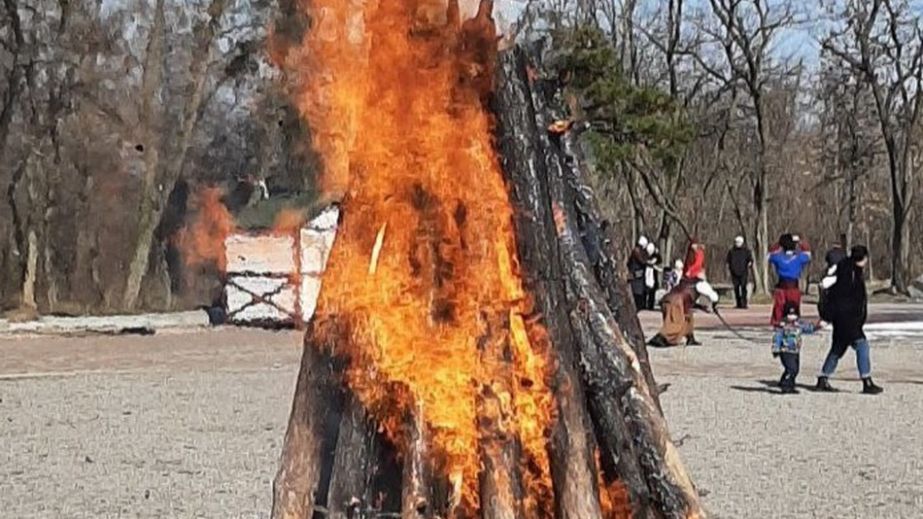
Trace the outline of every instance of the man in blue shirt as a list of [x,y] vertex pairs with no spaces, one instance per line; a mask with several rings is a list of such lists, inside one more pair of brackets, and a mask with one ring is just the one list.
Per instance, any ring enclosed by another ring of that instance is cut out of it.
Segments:
[[800,314],[801,302],[801,296],[799,281],[804,270],[811,260],[811,253],[806,244],[800,241],[797,237],[787,233],[781,237],[779,243],[781,249],[770,254],[769,261],[776,271],[778,278],[778,283],[773,293],[774,302],[771,320],[771,325],[777,326],[783,321],[785,304],[791,304],[795,306]]

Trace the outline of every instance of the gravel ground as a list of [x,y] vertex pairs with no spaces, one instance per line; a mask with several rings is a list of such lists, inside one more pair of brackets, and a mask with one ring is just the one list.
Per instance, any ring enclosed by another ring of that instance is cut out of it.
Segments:
[[[269,509],[271,480],[275,471],[297,369],[298,335],[228,329],[141,337],[0,338],[0,518],[266,518]],[[662,398],[671,428],[708,508],[720,518],[911,518],[923,515],[923,448],[916,433],[923,418],[923,340],[895,339],[872,346],[877,378],[887,391],[880,398],[859,395],[852,357],[843,360],[838,394],[778,395],[767,383],[778,379],[779,371],[766,346],[757,346],[718,332],[702,333],[706,347],[652,351],[658,381],[672,385]],[[803,383],[810,383],[824,353],[824,336],[810,340],[803,359]],[[764,332],[748,331],[747,335],[765,344]]]
[[[70,348],[86,355],[98,344],[98,354],[120,371],[108,372],[85,355],[72,375],[61,374],[56,363],[50,363],[55,372],[5,373],[0,367],[0,518],[267,518],[271,499],[271,481],[275,473],[295,381],[298,351],[287,334],[249,334],[253,345],[262,343],[262,349],[235,344],[231,331],[172,336],[177,351],[154,360],[141,356],[139,346],[156,338],[56,339],[55,343],[66,357]],[[0,366],[4,365],[4,352],[12,349],[18,366],[23,361],[22,346],[34,340],[37,350],[48,346],[44,338],[21,341],[0,340]],[[123,350],[112,349],[122,342]]]
[[[682,444],[680,450],[710,510],[720,518],[768,517],[783,518],[923,518],[923,447],[918,439],[923,412],[923,343],[881,342],[873,345],[872,357],[878,383],[887,389],[883,395],[876,397],[861,395],[853,357],[849,353],[840,364],[839,378],[833,381],[841,393],[825,394],[809,391],[826,351],[826,336],[809,339],[802,361],[801,392],[797,395],[780,395],[774,386],[782,370],[769,354],[769,346],[759,346],[713,334],[702,334],[706,347],[652,351],[658,382],[672,384],[662,398],[672,435]],[[756,339],[757,332],[746,333]]]

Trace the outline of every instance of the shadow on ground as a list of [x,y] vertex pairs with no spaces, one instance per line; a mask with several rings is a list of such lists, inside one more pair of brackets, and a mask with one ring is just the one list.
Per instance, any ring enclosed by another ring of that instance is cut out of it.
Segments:
[[[754,381],[760,386],[749,386],[733,385],[728,387],[733,390],[742,392],[759,393],[763,393],[781,396],[786,396],[779,388],[779,380],[762,380]],[[796,384],[796,389],[814,393],[825,393],[817,389],[814,385],[802,384]],[[836,389],[830,393],[849,392]],[[922,381],[917,384],[923,384]]]

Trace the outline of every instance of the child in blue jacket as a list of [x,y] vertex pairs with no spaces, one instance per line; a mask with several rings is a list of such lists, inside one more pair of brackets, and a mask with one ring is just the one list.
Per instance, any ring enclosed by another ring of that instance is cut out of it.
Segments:
[[806,323],[801,320],[797,306],[791,302],[785,305],[784,312],[785,318],[775,328],[773,339],[772,353],[774,357],[780,358],[784,371],[779,385],[783,393],[788,394],[797,393],[795,387],[796,379],[800,370],[800,353],[802,346],[802,336],[813,334],[823,327],[823,323]]

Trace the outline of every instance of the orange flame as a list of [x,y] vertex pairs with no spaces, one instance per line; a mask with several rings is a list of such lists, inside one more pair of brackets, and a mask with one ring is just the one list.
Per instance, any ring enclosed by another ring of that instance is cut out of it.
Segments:
[[[597,481],[602,515],[604,519],[632,519],[632,512],[629,493],[627,488],[623,481],[617,480],[607,483],[601,472],[597,476]],[[601,466],[601,454],[598,448],[595,455],[597,467]]]
[[[326,274],[316,318],[336,316],[351,323],[349,384],[399,445],[407,413],[422,412],[436,465],[450,481],[461,486],[459,500],[468,517],[478,509],[479,439],[478,410],[481,387],[496,391],[505,417],[499,428],[521,444],[526,516],[547,517],[553,510],[547,438],[554,417],[549,378],[548,342],[522,285],[507,192],[492,141],[493,122],[484,102],[491,92],[497,42],[490,1],[482,0],[474,17],[463,22],[457,0],[311,0],[310,13],[313,25],[300,48],[287,53],[287,67],[305,69],[297,105],[313,127],[315,148],[323,158],[325,173],[322,185],[330,196],[342,195],[344,216]],[[507,352],[499,358],[482,358],[487,350]]]
[[226,270],[225,240],[236,228],[235,220],[221,200],[222,192],[219,188],[210,187],[199,190],[195,198],[195,204],[198,212],[192,222],[181,230],[178,235],[178,243],[186,264],[196,266],[208,263],[214,263],[222,273]]

